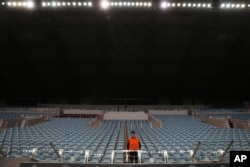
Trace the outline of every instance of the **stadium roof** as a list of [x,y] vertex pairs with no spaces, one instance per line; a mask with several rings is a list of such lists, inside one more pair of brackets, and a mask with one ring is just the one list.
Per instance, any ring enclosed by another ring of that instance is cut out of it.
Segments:
[[[219,9],[215,10],[209,9],[187,9],[169,8],[165,9],[155,8],[118,8],[103,10],[96,6],[90,9],[70,8],[39,8],[27,10],[10,8],[2,5],[0,9],[0,53],[1,57],[0,74],[0,98],[4,99],[13,98],[136,98],[163,99],[211,99],[215,98],[226,99],[250,99],[250,72],[249,68],[250,60],[249,52],[250,40],[250,10],[247,5],[245,9],[236,9],[228,10]],[[93,6],[99,2],[94,1]]]

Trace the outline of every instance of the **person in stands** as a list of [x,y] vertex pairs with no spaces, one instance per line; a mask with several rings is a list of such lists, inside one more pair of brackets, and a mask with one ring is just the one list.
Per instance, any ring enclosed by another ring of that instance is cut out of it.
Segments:
[[130,163],[133,163],[135,160],[135,163],[138,163],[138,150],[142,149],[141,148],[141,145],[140,140],[136,135],[135,131],[133,131],[131,132],[131,136],[129,139],[128,137],[127,148],[130,152],[129,153],[129,157]]

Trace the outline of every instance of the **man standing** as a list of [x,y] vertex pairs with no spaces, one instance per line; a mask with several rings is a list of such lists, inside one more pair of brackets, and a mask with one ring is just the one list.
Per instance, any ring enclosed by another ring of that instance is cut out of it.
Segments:
[[141,148],[141,146],[140,139],[136,136],[135,131],[133,131],[131,132],[131,136],[128,140],[127,145],[127,149],[132,152],[129,152],[130,163],[133,163],[134,160],[136,164],[137,162],[138,164],[138,150],[142,149]]

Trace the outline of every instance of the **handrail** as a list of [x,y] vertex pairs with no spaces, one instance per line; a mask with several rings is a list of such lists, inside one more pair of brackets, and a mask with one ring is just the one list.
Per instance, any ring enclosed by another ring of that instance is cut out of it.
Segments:
[[227,147],[226,146],[225,152],[224,150],[220,156],[220,161],[223,161],[224,159],[225,154],[227,153],[232,144],[233,144],[234,140],[231,140]]
[[167,150],[164,150],[163,155],[165,164],[167,164],[168,160],[168,154]]
[[88,163],[89,155],[89,150],[86,150],[85,153],[84,162],[85,164]]
[[194,159],[194,158],[197,151],[198,150],[201,143],[200,141],[199,141],[194,151],[192,152],[190,152],[190,158],[193,163]]
[[60,155],[60,151],[59,153],[56,148],[52,142],[50,142],[50,144],[53,150],[56,154],[59,162],[60,162],[62,157],[62,152]]

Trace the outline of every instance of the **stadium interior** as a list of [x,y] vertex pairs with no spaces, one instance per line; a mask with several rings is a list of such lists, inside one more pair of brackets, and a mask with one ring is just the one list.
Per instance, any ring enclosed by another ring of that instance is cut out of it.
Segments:
[[[250,56],[248,55],[250,43],[250,0],[55,0],[0,0],[0,167],[108,167],[112,166],[121,167],[145,166],[150,167],[230,167],[230,151],[250,151]],[[127,139],[134,130],[141,141],[141,149],[138,153],[138,163],[128,161]]]

